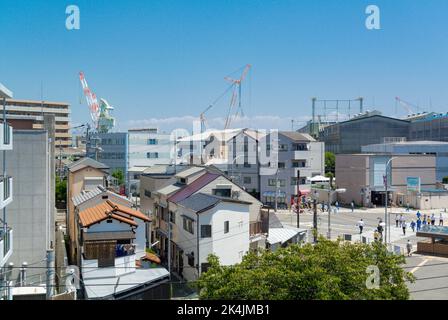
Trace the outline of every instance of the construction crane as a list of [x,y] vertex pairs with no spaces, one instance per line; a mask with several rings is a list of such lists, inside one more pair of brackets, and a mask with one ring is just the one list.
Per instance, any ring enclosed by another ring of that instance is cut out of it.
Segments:
[[419,107],[412,104],[404,100],[399,97],[395,97],[396,102],[398,102],[408,113],[408,115],[413,114],[415,113],[411,107],[413,107],[419,110]]
[[248,64],[244,67],[241,75],[239,79],[235,79],[228,77],[224,77],[225,80],[231,83],[231,87],[233,87],[233,92],[226,120],[224,129],[228,129],[230,127],[232,119],[232,110],[234,108],[238,99],[238,106],[234,116],[235,120],[240,112],[242,116],[244,116],[243,109],[242,111],[241,94],[242,92],[241,85],[252,65]]
[[86,98],[94,128],[97,132],[102,133],[106,133],[110,131],[115,125],[115,119],[111,116],[111,112],[114,108],[104,99],[101,98],[99,104],[95,94],[89,88],[83,72],[79,72],[79,76],[83,91]]
[[88,106],[90,111],[90,115],[95,129],[96,128],[97,128],[98,123],[99,111],[99,105],[95,94],[89,88],[83,72],[80,72],[79,75],[80,80],[83,90],[85,96],[87,101]]

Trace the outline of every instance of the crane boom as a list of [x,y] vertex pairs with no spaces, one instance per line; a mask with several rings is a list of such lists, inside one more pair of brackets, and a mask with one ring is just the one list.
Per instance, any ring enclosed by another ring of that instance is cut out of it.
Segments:
[[97,98],[95,94],[89,88],[83,72],[80,72],[79,75],[80,80],[83,90],[84,94],[86,98],[87,102],[90,112],[91,118],[95,129],[97,126],[99,115],[99,106]]
[[405,101],[399,97],[395,97],[395,99],[399,104],[405,108],[408,113],[409,114],[413,114],[414,112],[412,108],[410,107],[416,107],[418,110],[418,107],[413,105],[410,103]]

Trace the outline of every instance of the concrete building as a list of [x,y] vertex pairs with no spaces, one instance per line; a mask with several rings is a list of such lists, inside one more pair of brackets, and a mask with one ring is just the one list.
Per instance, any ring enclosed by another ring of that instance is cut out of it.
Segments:
[[[60,147],[65,148],[72,145],[70,130],[70,109],[69,104],[61,102],[38,101],[6,99],[6,111],[8,116],[26,116],[33,121],[33,129],[44,129],[44,115],[53,115],[55,118],[55,147],[58,148]],[[13,126],[19,128],[12,123]]]
[[388,186],[390,191],[389,198],[392,203],[405,206],[409,197],[407,179],[409,177],[418,177],[421,182],[419,188],[424,189],[434,189],[436,185],[436,158],[434,155],[376,154],[340,154],[336,156],[336,182],[338,188],[345,188],[346,192],[338,195],[339,202],[349,204],[352,200],[357,205],[368,207],[373,205],[384,206],[385,200],[385,195],[384,176],[386,173],[386,166],[389,162],[387,169]]
[[413,120],[411,123],[409,130],[408,140],[413,141],[444,141],[448,142],[448,113],[439,114],[437,113],[430,113]]
[[160,131],[156,128],[148,128],[146,129],[132,129],[128,130],[128,153],[129,155],[128,168],[140,166],[147,167],[159,164],[171,164],[171,152],[173,149],[174,141],[171,141],[171,135]]
[[[12,202],[13,196],[13,178],[8,175],[7,161],[6,163],[7,150],[13,150],[13,138],[12,129],[6,122],[4,117],[3,121],[0,125],[0,149],[2,153],[3,162],[2,167],[2,176],[0,180],[0,209],[3,210],[0,221],[0,300],[6,299],[10,299],[10,290],[7,290],[9,283],[9,276],[6,272],[5,265],[12,255],[14,250],[13,239],[14,238],[13,229],[10,225],[10,218],[6,206]],[[0,97],[3,108],[5,111],[6,102],[6,98],[11,98],[13,93],[0,83]]]
[[436,159],[436,182],[442,182],[443,178],[448,176],[448,142],[436,141],[402,141],[404,142],[387,143],[362,146],[362,153],[387,154],[431,155],[435,155]]
[[[72,198],[82,193],[83,191],[88,192],[96,189],[98,185],[102,185],[103,187],[107,187],[107,177],[109,173],[109,168],[103,164],[90,158],[84,158],[75,162],[68,166],[67,193],[67,214],[66,223],[67,233],[69,237],[69,248],[75,248],[76,233],[75,222],[76,224],[75,206]],[[69,255],[69,260],[73,262],[76,258],[76,253],[71,249]]]
[[[51,152],[52,143],[48,136],[48,132],[43,130],[13,130],[14,149],[6,154],[6,160],[8,171],[14,176],[11,191],[14,195],[14,201],[8,207],[8,223],[13,229],[14,251],[9,261],[17,267],[21,267],[24,262],[38,268],[28,268],[27,273],[27,283],[44,284],[46,279],[45,262],[47,250],[53,248],[55,244],[55,221],[54,158]],[[19,268],[14,268],[11,277],[15,285],[19,283]]]
[[381,143],[406,140],[409,134],[410,121],[383,116],[379,111],[365,113],[349,120],[325,127],[319,134],[319,141],[325,142],[325,150],[337,154],[347,154],[360,153],[362,146]]
[[277,205],[284,208],[288,207],[292,202],[293,198],[297,196],[297,179],[299,169],[300,171],[300,179],[299,183],[302,194],[309,192],[311,185],[310,179],[315,176],[323,175],[325,171],[324,143],[317,141],[309,135],[296,132],[286,131],[280,131],[278,134],[278,150],[271,150],[271,136],[269,135],[262,139],[262,145],[266,147],[271,152],[277,154],[277,161],[261,167],[260,171],[261,187],[261,200],[266,205],[275,206],[275,197],[277,197]]
[[95,133],[91,135],[90,143],[86,147],[86,156],[102,163],[108,166],[111,173],[117,170],[121,170],[126,178],[127,174],[128,168],[128,132],[111,132],[109,133]]

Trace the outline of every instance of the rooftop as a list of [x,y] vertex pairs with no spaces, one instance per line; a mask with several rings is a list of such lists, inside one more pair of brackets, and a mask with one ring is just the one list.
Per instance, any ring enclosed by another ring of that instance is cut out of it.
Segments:
[[79,213],[79,221],[82,227],[88,227],[92,225],[111,218],[130,225],[135,227],[139,225],[132,218],[137,218],[146,221],[151,221],[148,217],[139,211],[130,208],[113,202],[109,200],[107,200],[93,207],[84,210]]
[[79,194],[73,197],[72,198],[73,203],[76,207],[77,206],[87,201],[96,197],[97,196],[106,192],[113,195],[123,199],[123,200],[130,201],[125,197],[108,190],[104,187],[102,185],[98,185],[96,188],[90,191],[83,191]]
[[168,201],[176,203],[183,200],[187,198],[201,189],[222,175],[220,174],[207,172],[191,183],[178,191],[172,195],[168,198]]
[[250,205],[250,202],[242,201],[234,199],[222,197],[201,193],[197,193],[199,194],[194,194],[185,199],[182,200],[176,203],[183,207],[184,207],[198,213],[204,212],[214,207],[219,203],[223,202],[227,202],[243,204]]
[[296,132],[297,131],[279,131],[278,133],[281,135],[285,136],[290,139],[294,141],[316,141],[313,137],[308,134]]
[[5,87],[1,82],[0,85],[0,98],[12,98],[13,94],[10,90]]
[[179,178],[186,178],[193,175],[205,170],[205,168],[204,167],[200,167],[194,166],[195,167],[191,167],[176,174],[175,176]]
[[102,170],[106,170],[110,168],[104,164],[97,161],[93,159],[86,157],[85,157],[69,165],[68,168],[70,172],[75,172],[82,169],[86,167],[91,167]]

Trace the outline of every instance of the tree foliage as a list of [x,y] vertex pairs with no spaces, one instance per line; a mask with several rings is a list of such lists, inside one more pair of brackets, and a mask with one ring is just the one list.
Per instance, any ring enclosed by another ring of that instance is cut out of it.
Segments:
[[443,176],[442,183],[447,184],[448,184],[448,176],[445,176],[444,178]]
[[[302,246],[292,245],[286,248],[282,248],[274,252],[266,251],[259,253],[249,252],[240,264],[232,266],[222,266],[216,256],[211,255],[208,259],[210,266],[207,272],[203,273],[197,283],[201,299],[307,300],[320,299],[344,300],[351,299],[359,300],[366,299],[409,299],[409,294],[405,281],[413,281],[413,276],[403,270],[401,266],[405,261],[404,256],[395,255],[387,251],[385,246],[381,243],[367,244],[353,244],[341,241],[330,241],[321,237],[316,245],[308,244]],[[366,281],[370,275],[367,271],[367,267],[373,265],[378,266],[380,273],[380,285],[378,289],[367,289]]]
[[55,188],[55,200],[57,204],[61,204],[66,202],[67,198],[67,181],[66,179],[62,180],[56,179]]
[[335,171],[335,154],[331,152],[325,152],[325,172],[327,173],[331,173],[334,177]]
[[113,171],[111,175],[115,178],[117,179],[119,185],[123,185],[125,181],[124,174],[122,170],[121,169],[117,169]]

